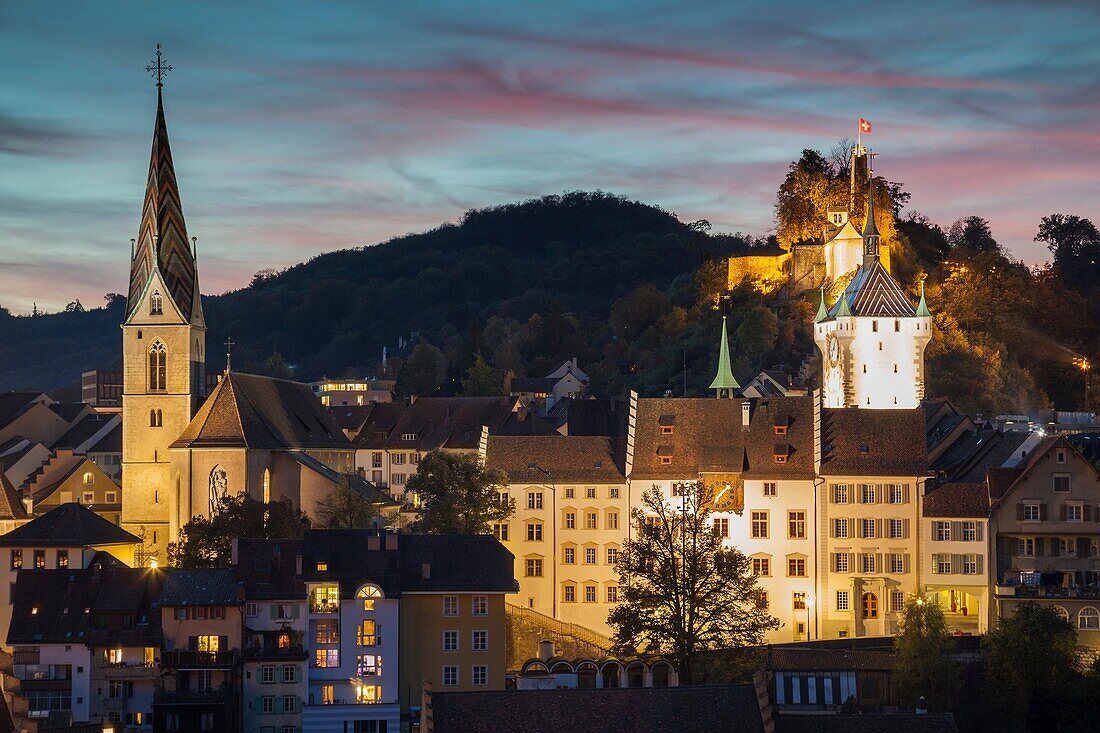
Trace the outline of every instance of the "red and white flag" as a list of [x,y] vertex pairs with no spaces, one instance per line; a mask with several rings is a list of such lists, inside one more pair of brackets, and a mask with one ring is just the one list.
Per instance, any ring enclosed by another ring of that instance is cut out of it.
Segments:
[[872,124],[868,121],[862,118],[859,118],[859,132],[862,134],[870,134],[872,131]]

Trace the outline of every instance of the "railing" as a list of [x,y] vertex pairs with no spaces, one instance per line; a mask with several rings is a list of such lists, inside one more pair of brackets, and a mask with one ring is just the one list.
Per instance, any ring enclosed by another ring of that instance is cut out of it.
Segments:
[[325,601],[315,601],[311,600],[309,606],[309,613],[314,614],[331,614],[339,612],[339,605],[337,602]]
[[211,652],[183,650],[161,651],[162,666],[170,668],[191,667],[231,667],[236,661],[236,651]]
[[293,645],[286,647],[280,647],[276,645],[267,645],[259,647],[246,647],[243,652],[245,658],[306,658],[306,651],[304,647],[300,645]]
[[1008,585],[999,584],[995,586],[996,595],[1028,598],[1041,598],[1064,599],[1076,598],[1087,599],[1100,599],[1100,588],[1064,588],[1060,587]]
[[141,663],[110,663],[99,659],[96,664],[96,668],[107,678],[143,678],[156,676],[159,672],[159,665],[148,665]]
[[228,703],[232,697],[232,690],[225,686],[203,691],[182,691],[158,689],[154,692],[154,704],[183,704],[206,703]]
[[611,638],[580,625],[568,622],[564,622],[530,608],[506,602],[508,612],[515,616],[532,620],[539,625],[549,628],[563,635],[570,636],[605,652],[610,652],[615,645]]

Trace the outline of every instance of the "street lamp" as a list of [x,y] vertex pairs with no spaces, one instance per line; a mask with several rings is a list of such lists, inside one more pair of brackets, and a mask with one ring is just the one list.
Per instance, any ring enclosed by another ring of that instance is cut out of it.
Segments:
[[1080,369],[1084,373],[1085,387],[1085,399],[1084,403],[1086,412],[1089,408],[1090,375],[1091,369],[1091,363],[1087,357],[1081,356],[1077,356],[1072,358],[1072,363]]

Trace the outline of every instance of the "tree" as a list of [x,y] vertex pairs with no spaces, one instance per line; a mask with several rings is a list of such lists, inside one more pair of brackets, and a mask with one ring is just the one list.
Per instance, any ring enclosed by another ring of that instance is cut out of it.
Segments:
[[112,292],[104,294],[104,308],[109,309],[115,307],[123,307],[126,302],[126,296],[119,293]]
[[759,366],[758,362],[775,347],[778,336],[778,317],[766,306],[759,305],[751,308],[744,315],[735,332],[743,353],[751,359],[755,366]]
[[438,390],[446,378],[446,362],[442,351],[435,346],[426,342],[421,342],[413,350],[402,366],[397,382],[396,391],[403,396],[430,396]]
[[502,472],[484,468],[476,456],[433,451],[422,457],[416,472],[406,483],[406,491],[419,498],[418,518],[410,525],[413,531],[431,534],[490,534],[494,523],[503,522],[514,513],[514,500],[502,502],[499,496],[507,490],[507,478]]
[[968,216],[954,222],[948,232],[948,240],[954,248],[964,250],[971,253],[1001,253],[1001,247],[993,237],[988,221],[978,216]]
[[710,519],[713,491],[699,481],[680,484],[682,495],[673,507],[656,484],[642,495],[642,508],[633,510],[631,516],[637,528],[636,538],[626,540],[618,562],[620,601],[607,618],[615,630],[615,642],[624,653],[641,651],[666,653],[676,658],[681,682],[691,684],[693,657],[701,650],[740,648],[760,644],[765,632],[778,628],[780,623],[759,606],[759,588],[748,557],[737,549],[724,546]]
[[85,310],[80,300],[76,298],[76,300],[69,302],[65,307],[64,312],[69,313],[81,313]]
[[1054,265],[1067,287],[1082,287],[1090,289],[1100,284],[1100,232],[1090,220],[1075,215],[1053,214],[1042,218],[1035,241],[1045,242],[1054,257]]
[[233,537],[278,539],[289,538],[300,538],[310,526],[310,520],[305,514],[295,509],[288,499],[264,503],[242,493],[225,497],[212,517],[195,516],[180,530],[179,541],[168,546],[168,562],[175,567],[226,567],[230,565],[232,541]]
[[316,527],[322,529],[347,529],[371,527],[375,528],[387,525],[390,521],[380,513],[380,505],[352,486],[353,477],[341,476],[332,492],[325,498],[318,502],[315,511],[317,522]]
[[467,370],[462,382],[464,396],[498,396],[503,394],[503,376],[487,364],[479,351],[475,356],[475,361]]
[[894,643],[900,693],[912,708],[922,695],[932,712],[951,711],[958,673],[952,657],[954,643],[948,631],[943,610],[935,601],[912,595],[906,602],[899,623],[899,631]]
[[1051,606],[1026,601],[1017,606],[1013,615],[998,617],[982,642],[986,657],[983,697],[990,730],[1007,731],[1061,730],[1059,715],[1063,713],[1064,703],[1077,681],[1077,635],[1071,623],[1057,615]]

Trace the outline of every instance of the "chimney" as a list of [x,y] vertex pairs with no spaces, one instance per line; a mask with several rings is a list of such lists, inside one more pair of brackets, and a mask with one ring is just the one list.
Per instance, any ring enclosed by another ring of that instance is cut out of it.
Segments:
[[430,580],[431,576],[431,564],[426,562],[421,564],[421,575],[422,579],[426,580]]
[[539,641],[538,650],[538,657],[541,661],[546,662],[550,660],[554,655],[554,642],[549,639],[543,639]]
[[749,429],[751,418],[751,403],[747,400],[741,403],[741,415],[742,429],[747,430]]
[[385,532],[385,549],[388,551],[393,551],[398,549],[398,532]]

